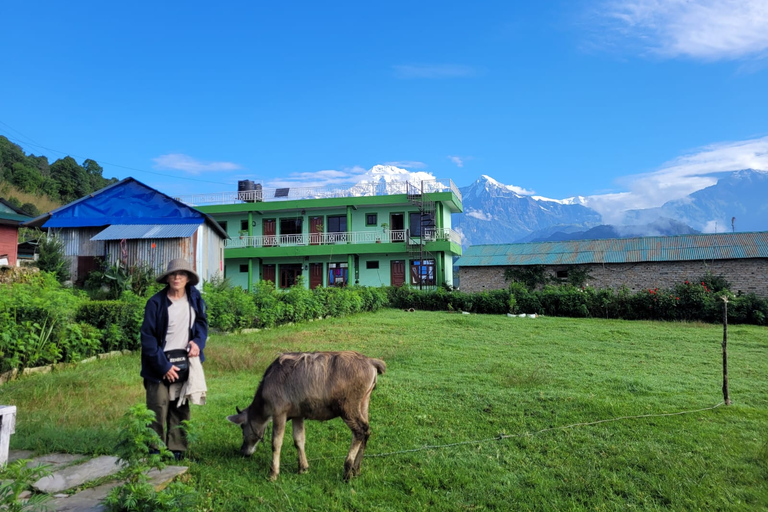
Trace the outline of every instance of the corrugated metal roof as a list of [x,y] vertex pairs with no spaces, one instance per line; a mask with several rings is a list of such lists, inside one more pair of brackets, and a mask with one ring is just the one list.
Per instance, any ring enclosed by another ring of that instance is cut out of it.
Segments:
[[693,235],[642,237],[633,238],[509,244],[470,246],[456,262],[456,266],[498,266],[521,265],[565,265],[599,263],[622,263],[757,258],[768,258],[768,232],[704,234]]
[[151,225],[111,225],[90,239],[94,241],[133,239],[187,238],[193,235],[203,221],[201,218],[199,223],[195,225],[187,224]]

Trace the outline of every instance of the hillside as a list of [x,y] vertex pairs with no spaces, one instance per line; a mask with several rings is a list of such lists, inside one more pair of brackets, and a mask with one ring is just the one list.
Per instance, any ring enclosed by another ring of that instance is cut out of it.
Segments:
[[29,214],[34,216],[75,200],[97,190],[116,182],[116,178],[106,178],[102,177],[103,169],[95,160],[87,159],[80,165],[70,156],[59,159],[50,164],[46,156],[27,155],[20,146],[12,142],[4,136],[0,136],[0,195]]

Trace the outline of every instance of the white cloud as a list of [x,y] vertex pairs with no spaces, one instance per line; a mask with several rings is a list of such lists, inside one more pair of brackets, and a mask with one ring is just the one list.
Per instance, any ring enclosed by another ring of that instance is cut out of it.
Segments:
[[406,79],[434,79],[457,78],[475,76],[476,70],[470,66],[451,64],[420,64],[418,65],[396,65],[392,66],[397,78]]
[[456,156],[448,156],[449,159],[456,165],[460,168],[463,167],[464,163],[462,157]]
[[240,165],[230,162],[207,162],[201,161],[187,155],[175,153],[177,154],[165,154],[153,159],[155,163],[154,168],[161,170],[178,170],[197,175],[204,172],[227,171],[232,171],[242,169]]
[[332,187],[343,184],[347,184],[359,181],[368,170],[358,166],[355,166],[351,168],[342,170],[324,170],[312,172],[292,173],[283,178],[280,178],[267,182],[265,186],[271,188],[294,187],[304,187],[311,188]]
[[383,165],[393,166],[408,169],[422,169],[427,167],[427,164],[422,162],[416,161],[396,161],[392,162],[385,162]]
[[651,173],[624,177],[620,181],[628,191],[617,193],[588,196],[587,205],[601,213],[605,222],[616,222],[621,218],[624,210],[657,207],[668,201],[684,197],[694,192],[715,184],[720,173],[745,169],[768,170],[768,136],[760,138],[742,141],[715,144],[700,148],[663,165],[661,169]]
[[466,212],[465,211],[465,215],[471,217],[476,218],[480,220],[486,221],[490,221],[494,219],[493,218],[491,214],[480,211],[474,210],[470,210]]
[[764,0],[605,0],[601,3],[603,19],[608,21],[609,37],[618,35],[620,47],[632,42],[646,51],[665,57],[686,57],[705,60],[723,60],[765,56],[768,51],[768,2]]

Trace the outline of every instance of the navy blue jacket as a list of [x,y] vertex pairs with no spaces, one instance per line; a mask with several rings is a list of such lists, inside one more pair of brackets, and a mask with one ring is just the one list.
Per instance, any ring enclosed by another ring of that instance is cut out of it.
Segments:
[[[165,374],[171,369],[172,365],[166,358],[164,351],[169,320],[168,307],[172,304],[167,295],[169,287],[165,288],[151,297],[146,303],[143,323],[141,329],[141,377],[156,382],[160,382]],[[206,305],[199,291],[194,287],[187,285],[186,290],[187,297],[196,315],[196,319],[192,328],[192,339],[198,346],[200,350],[200,362],[204,361],[204,348],[207,337],[208,325],[206,311]]]

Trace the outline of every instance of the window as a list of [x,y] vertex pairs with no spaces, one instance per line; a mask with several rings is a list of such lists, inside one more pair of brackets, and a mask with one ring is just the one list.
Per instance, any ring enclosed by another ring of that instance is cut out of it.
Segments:
[[556,271],[556,277],[557,279],[566,280],[568,277],[568,271],[566,270],[560,270]]
[[377,226],[377,215],[376,213],[366,214],[366,226]]
[[241,220],[240,223],[240,230],[243,231],[248,231],[249,228],[247,219],[245,220]]
[[434,233],[434,229],[435,223],[433,214],[427,215],[423,215],[419,212],[414,212],[409,214],[410,236],[417,237],[422,237],[422,230],[427,230],[427,234]]
[[280,234],[283,235],[302,234],[302,218],[292,218],[288,219],[280,219]]
[[346,286],[348,283],[348,263],[328,263],[328,286]]
[[327,221],[328,231],[327,240],[329,243],[340,242],[347,242],[347,220],[346,216],[328,216]]
[[424,285],[433,286],[436,284],[435,273],[435,260],[432,259],[428,260],[412,260],[410,269],[411,285]]
[[366,269],[379,269],[379,262],[378,260],[376,261],[366,261]]
[[248,271],[248,264],[241,264],[239,265],[240,269],[240,272],[243,273],[247,273]]
[[226,232],[227,228],[227,221],[220,221],[218,222],[222,229]]
[[302,272],[302,264],[279,264],[280,282],[280,288],[289,288],[295,284],[298,276],[300,276]]
[[328,228],[328,232],[347,232],[347,219],[345,215],[342,216],[328,216],[327,219]]

